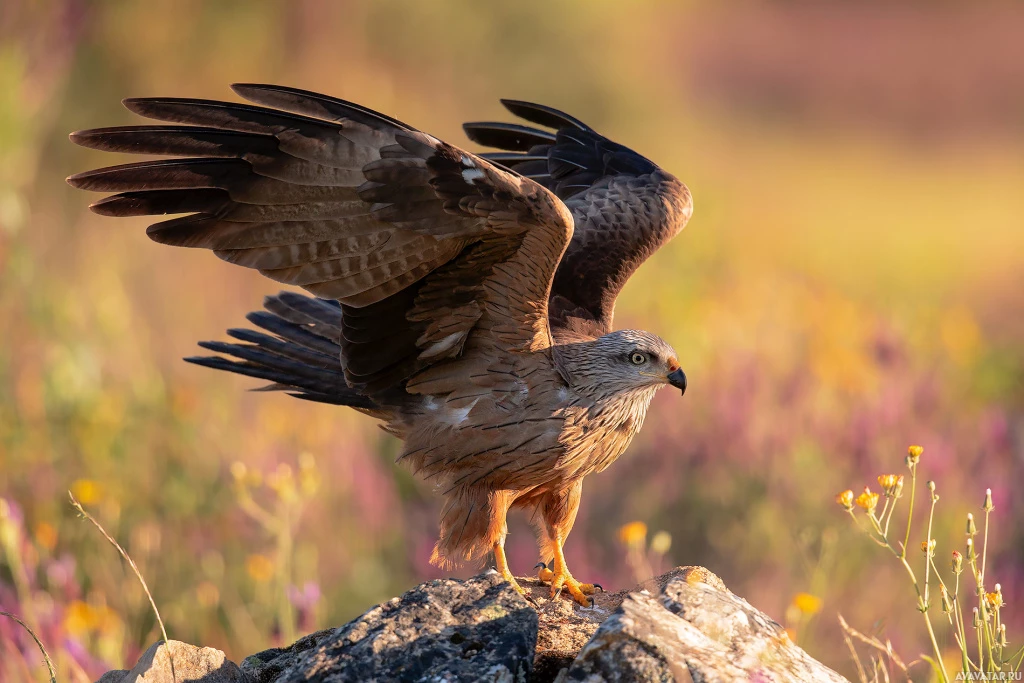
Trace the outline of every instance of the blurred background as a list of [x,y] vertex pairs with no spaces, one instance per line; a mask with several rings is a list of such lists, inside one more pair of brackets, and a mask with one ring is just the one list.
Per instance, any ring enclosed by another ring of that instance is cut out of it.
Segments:
[[[994,492],[988,580],[1002,583],[1012,644],[1024,640],[1024,187],[1024,10],[1019,3],[634,2],[521,0],[515,3],[301,2],[13,0],[0,8],[0,609],[17,613],[38,631],[66,681],[90,681],[107,669],[128,666],[159,636],[144,594],[116,551],[69,505],[69,489],[135,558],[174,638],[221,648],[234,660],[350,618],[440,572],[428,565],[440,500],[392,462],[400,445],[355,412],[249,391],[259,382],[184,364],[199,339],[218,339],[279,286],[204,252],[166,249],[147,240],[144,219],[104,220],[85,208],[95,198],[63,183],[69,173],[124,161],[70,145],[70,130],[138,122],[118,104],[123,97],[164,95],[233,99],[230,82],[277,82],[355,100],[460,145],[462,120],[508,119],[497,98],[533,99],[565,110],[679,175],[692,189],[696,209],[687,230],[636,274],[619,301],[617,324],[655,330],[675,344],[691,382],[686,397],[662,391],[638,440],[608,473],[591,477],[566,553],[577,576],[617,589],[678,564],[706,565],[738,593],[779,620],[812,655],[853,676],[836,615],[841,612],[854,628],[889,639],[908,662],[927,648],[913,590],[898,564],[856,530],[833,496],[903,469],[907,445],[923,445],[922,478],[937,481],[938,565],[945,571],[951,549],[963,549],[965,513],[979,514],[986,487]],[[38,651],[11,621],[0,619],[0,680],[44,680]],[[513,570],[526,575],[537,560],[532,533],[516,518],[508,544]],[[944,616],[934,609],[940,645],[953,648]]]

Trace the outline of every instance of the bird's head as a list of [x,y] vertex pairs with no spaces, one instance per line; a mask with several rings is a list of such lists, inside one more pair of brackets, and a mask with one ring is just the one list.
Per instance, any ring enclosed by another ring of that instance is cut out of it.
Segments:
[[666,341],[651,333],[638,330],[619,330],[604,335],[590,342],[569,345],[572,349],[566,349],[572,357],[571,363],[566,364],[571,384],[582,389],[586,387],[599,394],[608,394],[647,389],[654,390],[670,385],[686,392],[686,377],[679,365],[676,352]]

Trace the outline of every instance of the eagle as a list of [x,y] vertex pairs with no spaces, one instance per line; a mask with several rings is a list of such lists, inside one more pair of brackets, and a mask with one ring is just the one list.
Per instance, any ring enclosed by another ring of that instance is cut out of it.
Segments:
[[567,567],[562,548],[574,524],[586,476],[611,466],[638,433],[655,392],[668,385],[685,392],[686,379],[671,345],[650,331],[612,329],[616,297],[636,268],[684,228],[693,211],[690,191],[681,181],[651,161],[555,108],[516,100],[501,100],[507,111],[527,123],[476,122],[463,125],[471,142],[500,151],[473,154],[364,106],[313,92],[274,85],[235,84],[232,91],[252,104],[181,98],[125,99],[128,110],[162,124],[110,127],[71,133],[73,143],[97,150],[172,157],[113,166],[69,176],[73,187],[112,194],[89,207],[102,216],[186,215],[150,224],[146,234],[160,244],[211,249],[218,257],[311,293],[281,292],[247,317],[255,328],[227,330],[234,342],[201,342],[214,356],[186,358],[192,363],[262,379],[299,398],[353,408],[371,417],[404,443],[398,459],[435,487],[444,500],[432,563],[444,568],[493,558],[496,570],[521,593],[503,552],[509,509],[525,510],[538,532],[540,580],[550,584],[552,598],[565,589],[579,605],[591,605],[597,585],[577,581]]

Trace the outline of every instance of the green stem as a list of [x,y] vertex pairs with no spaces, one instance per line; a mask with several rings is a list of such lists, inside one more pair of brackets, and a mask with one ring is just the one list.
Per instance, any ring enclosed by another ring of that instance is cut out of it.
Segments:
[[901,559],[905,558],[909,541],[915,504],[916,484],[916,465],[910,465],[911,477],[911,487],[907,526],[901,555]]
[[939,649],[932,625],[927,610],[928,606],[920,589],[920,585],[912,568],[904,557],[900,557],[901,562],[908,574],[912,582],[922,607],[922,611],[938,665],[941,675],[941,682],[948,683],[949,679],[942,656],[941,650]]
[[966,673],[970,671],[970,666],[971,662],[967,648],[962,606],[959,601],[959,589],[960,573],[955,574],[955,586],[953,598],[954,610],[957,621],[958,638],[961,650],[963,672]]
[[981,575],[980,582],[984,583],[987,553],[987,545],[990,510],[986,509],[985,512],[985,519],[983,535],[983,545],[981,561]]
[[929,599],[930,587],[929,583],[930,579],[931,558],[932,550],[931,543],[933,519],[936,499],[933,493],[929,516],[926,539],[925,542],[925,551],[926,559],[924,587],[924,599],[927,606]]

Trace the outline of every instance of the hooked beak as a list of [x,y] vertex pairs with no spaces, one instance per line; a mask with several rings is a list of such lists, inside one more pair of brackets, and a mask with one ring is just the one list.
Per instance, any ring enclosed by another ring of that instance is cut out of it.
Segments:
[[682,394],[685,394],[687,386],[687,381],[686,376],[682,370],[678,368],[667,375],[668,384],[680,389]]

